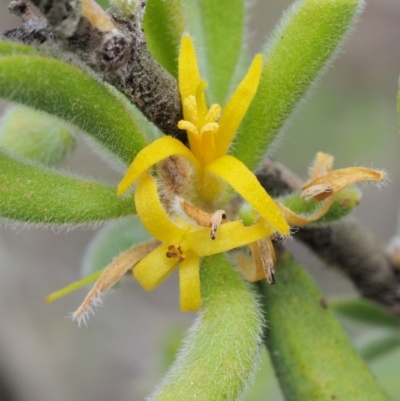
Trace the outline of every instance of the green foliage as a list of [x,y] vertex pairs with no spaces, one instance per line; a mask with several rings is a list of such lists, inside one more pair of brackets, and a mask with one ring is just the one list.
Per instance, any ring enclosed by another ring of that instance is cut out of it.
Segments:
[[36,112],[26,107],[10,107],[0,121],[0,145],[9,151],[33,161],[49,166],[56,166],[71,152],[75,145],[75,139],[71,134],[72,128],[51,116]]
[[272,41],[268,43],[263,52],[264,60],[263,72],[257,93],[236,136],[232,154],[243,162],[251,169],[255,169],[264,156],[266,151],[300,100],[304,96],[334,55],[337,49],[362,6],[363,0],[339,0],[335,1],[303,0],[294,3],[284,17],[273,34]]
[[121,198],[117,196],[115,187],[111,187],[106,185],[64,175],[56,171],[25,163],[12,157],[6,153],[0,151],[0,208],[2,217],[24,222],[47,224],[81,224],[97,222],[129,215],[135,213],[133,199],[129,197]]
[[330,302],[330,307],[332,307],[335,312],[341,316],[354,320],[361,323],[388,328],[396,328],[400,329],[400,323],[397,319],[390,315],[381,307],[369,301],[361,299],[355,299],[339,299]]
[[160,64],[172,75],[177,79],[177,66],[178,52],[181,38],[184,28],[183,14],[181,0],[171,0],[167,1],[161,0],[149,0],[146,7],[146,11],[143,23],[143,28],[145,32],[147,45],[149,49]]
[[255,372],[259,358],[261,329],[263,322],[258,310],[256,300],[248,287],[234,270],[229,262],[221,254],[205,258],[202,268],[201,277],[203,308],[198,319],[184,341],[184,344],[163,384],[149,400],[156,401],[173,401],[191,398],[200,401],[230,401],[237,400],[246,387],[249,380]]
[[208,94],[209,102],[224,105],[231,87],[233,76],[235,72],[235,67],[239,60],[243,45],[245,14],[245,5],[243,0],[204,0],[197,2],[190,0],[182,0],[186,26],[195,41],[196,51],[200,55],[199,59],[202,76],[207,79],[209,86],[207,93]]
[[[105,149],[126,164],[130,163],[136,155],[146,144],[144,137],[124,103],[111,93],[109,89],[84,71],[55,59],[40,56],[22,55],[0,57],[0,96],[10,101],[20,103],[56,116],[76,126],[90,135]],[[24,90],[16,90],[16,88],[24,88]]]
[[386,332],[385,334],[381,335],[377,338],[369,341],[358,348],[358,351],[363,358],[368,362],[374,360],[383,356],[396,349],[400,348],[400,332]]
[[334,315],[311,278],[287,253],[280,257],[277,266],[276,285],[272,286],[262,285],[264,310],[269,322],[265,340],[268,348],[283,392],[287,401],[324,401],[328,400],[365,401],[387,400],[386,396],[380,388],[364,362],[353,348]]

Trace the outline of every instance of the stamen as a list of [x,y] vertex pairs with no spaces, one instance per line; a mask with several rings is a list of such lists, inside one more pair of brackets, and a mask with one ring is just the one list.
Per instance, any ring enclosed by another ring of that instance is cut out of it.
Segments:
[[178,128],[182,129],[183,130],[189,131],[189,133],[196,137],[198,137],[200,136],[199,132],[197,128],[192,122],[185,120],[180,120],[178,123]]
[[207,227],[211,227],[210,238],[215,241],[217,233],[219,226],[227,221],[226,214],[224,210],[218,210],[211,214],[206,212],[199,208],[188,203],[184,199],[180,198],[180,203],[185,213],[192,219],[197,222],[200,226]]
[[184,261],[185,260],[185,256],[183,251],[179,245],[169,245],[166,253],[166,257],[168,258],[172,258],[176,259],[179,263]]
[[204,120],[208,111],[207,108],[205,100],[205,96],[204,91],[207,86],[207,82],[206,80],[202,80],[197,88],[196,93],[197,114],[198,116],[198,125],[200,126],[204,125],[205,121]]
[[218,104],[213,104],[210,108],[206,116],[205,117],[205,121],[206,125],[208,123],[214,122],[220,117],[221,111],[221,106]]
[[199,122],[199,119],[197,105],[195,96],[191,95],[190,95],[183,100],[183,105],[185,118],[186,118],[195,125],[197,126]]
[[211,229],[211,233],[210,236],[212,240],[215,240],[217,236],[217,232],[220,225],[226,222],[227,220],[226,214],[224,210],[218,210],[212,214],[210,220]]

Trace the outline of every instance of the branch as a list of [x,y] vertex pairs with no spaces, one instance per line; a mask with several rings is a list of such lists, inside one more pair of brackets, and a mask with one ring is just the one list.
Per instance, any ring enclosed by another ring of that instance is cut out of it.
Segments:
[[[342,273],[346,274],[352,281],[362,296],[383,306],[389,313],[400,318],[400,270],[396,265],[391,263],[384,246],[379,242],[363,227],[355,219],[350,217],[328,226],[318,226],[301,228],[293,238],[302,242],[317,254],[326,264],[338,267]],[[302,181],[282,165],[276,162],[268,161],[262,167],[257,176],[264,187],[268,191],[272,190],[274,196],[285,195],[289,189],[298,190]]]
[[36,16],[29,8],[25,0],[15,0],[10,3],[8,8],[11,14],[13,14],[22,19],[23,24],[18,28],[6,31],[3,35],[6,39],[22,42],[31,45],[39,45],[47,41],[52,42],[54,41],[54,36],[51,29],[45,20]]

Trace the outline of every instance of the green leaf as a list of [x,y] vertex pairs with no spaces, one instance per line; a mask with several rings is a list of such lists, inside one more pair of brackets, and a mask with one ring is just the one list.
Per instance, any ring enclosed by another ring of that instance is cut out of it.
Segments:
[[133,216],[117,222],[113,222],[109,223],[96,233],[86,251],[82,261],[82,278],[89,275],[108,266],[112,259],[132,246],[151,239],[151,237],[145,230],[137,216]]
[[23,222],[49,224],[86,224],[125,216],[135,213],[134,203],[132,197],[117,197],[116,188],[98,183],[64,175],[55,171],[24,163],[12,157],[4,152],[0,152],[0,216],[6,218]]
[[264,309],[268,322],[265,339],[278,378],[287,401],[324,401],[328,400],[365,401],[379,401],[388,400],[364,362],[353,348],[349,340],[308,273],[303,269],[287,254],[281,254],[276,267],[276,285],[261,283]]
[[[334,201],[328,212],[318,220],[311,224],[318,224],[329,223],[337,221],[344,217],[354,210],[354,209],[359,203],[361,196],[360,192],[356,189],[348,186],[334,195]],[[314,200],[306,201],[301,198],[300,194],[294,194],[281,200],[283,204],[296,213],[306,216],[312,215],[314,213],[321,207],[321,203]]]
[[4,56],[17,55],[43,55],[43,53],[41,52],[36,48],[22,44],[13,42],[1,41],[0,39],[0,57]]
[[376,304],[366,300],[360,299],[339,299],[330,302],[330,305],[338,315],[366,324],[390,328],[400,328],[400,321],[387,313],[384,309]]
[[276,29],[272,36],[272,40],[263,52],[264,60],[263,72],[257,93],[236,136],[232,154],[246,164],[253,171],[265,155],[266,151],[296,106],[333,57],[339,45],[362,7],[363,0],[339,0],[331,1],[309,0],[295,2],[289,9]]
[[202,309],[199,317],[189,332],[174,364],[161,385],[149,399],[153,401],[175,401],[179,400],[194,401],[233,401],[239,399],[253,375],[259,360],[262,319],[257,307],[257,302],[248,286],[235,271],[229,262],[221,255],[215,255],[204,259],[201,272],[202,296]]
[[178,70],[177,65],[178,55],[181,37],[184,30],[184,24],[181,0],[148,0],[144,17],[143,26],[145,33],[147,46],[158,62],[172,75],[177,79]]
[[107,150],[122,160],[125,164],[129,164],[140,150],[146,145],[146,141],[125,105],[116,97],[111,94],[109,89],[82,70],[54,59],[38,56],[33,56],[13,55],[15,56],[0,57],[0,96],[10,101],[23,104],[56,116],[76,126],[89,134]]
[[230,90],[236,66],[239,60],[243,46],[245,15],[245,5],[243,0],[204,0],[200,1],[182,0],[185,17],[185,25],[194,39],[201,69],[202,75],[208,82],[208,97],[211,103],[225,104]]
[[[400,78],[399,81],[398,86],[399,86],[397,98],[397,106],[398,116],[399,122],[400,120]],[[399,126],[399,135],[400,133],[400,124]]]
[[369,341],[361,346],[358,347],[358,351],[363,358],[368,362],[382,357],[393,351],[397,348],[400,348],[400,332],[396,333],[391,332],[379,336],[379,337]]
[[62,162],[67,155],[71,152],[75,145],[75,139],[71,134],[72,129],[68,125],[57,119],[49,115],[44,114],[23,106],[10,107],[2,117],[0,121],[0,146],[15,154],[36,162],[49,166],[55,166]]

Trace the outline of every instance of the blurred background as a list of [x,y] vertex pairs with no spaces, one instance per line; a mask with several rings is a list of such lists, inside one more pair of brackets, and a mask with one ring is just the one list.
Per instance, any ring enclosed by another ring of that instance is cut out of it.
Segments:
[[[83,289],[50,305],[45,305],[44,296],[80,277],[82,256],[96,231],[79,229],[57,233],[50,229],[16,228],[2,224],[0,237],[0,401],[82,400],[97,401],[143,399],[154,387],[162,376],[181,332],[191,324],[196,315],[179,312],[177,277],[173,277],[149,294],[130,278],[105,297],[104,303],[91,318],[88,327],[79,327],[65,317],[80,304],[86,293]],[[397,229],[400,193],[400,175],[398,127],[396,103],[400,63],[400,2],[396,0],[375,0],[368,3],[356,27],[347,39],[336,59],[291,121],[273,154],[304,179],[317,150],[335,155],[335,167],[364,166],[387,170],[389,179],[379,188],[371,184],[363,187],[363,199],[355,214],[367,229],[371,230],[380,241],[388,242]],[[284,10],[292,2],[287,0],[275,1],[261,0],[249,6],[248,43],[252,52],[256,52],[263,44]],[[288,245],[303,264],[309,268],[327,296],[350,295],[355,293],[349,282],[333,270],[329,270],[292,240]],[[60,167],[76,173],[116,184],[121,177],[83,143],[79,143],[75,153]],[[370,366],[388,389],[399,383],[400,353],[390,355],[392,360],[377,361]],[[8,15],[6,0],[0,0],[0,32],[20,25],[18,20]],[[270,386],[271,400],[281,400],[273,382]],[[268,361],[262,368],[268,370]]]

